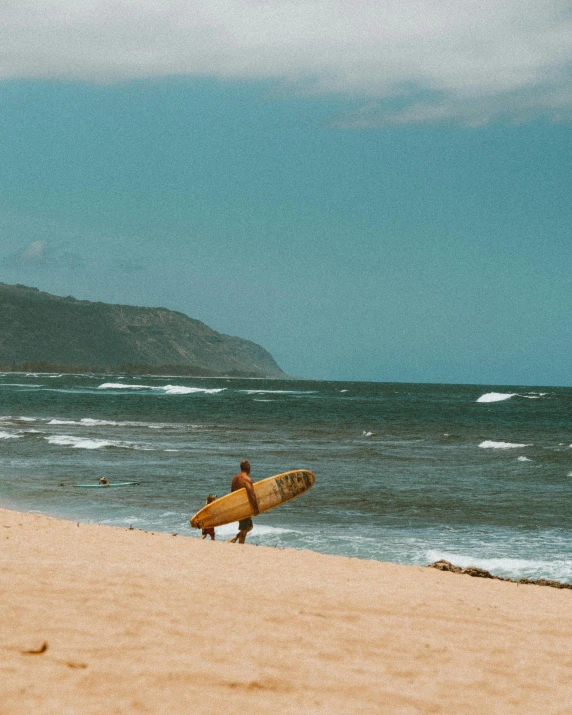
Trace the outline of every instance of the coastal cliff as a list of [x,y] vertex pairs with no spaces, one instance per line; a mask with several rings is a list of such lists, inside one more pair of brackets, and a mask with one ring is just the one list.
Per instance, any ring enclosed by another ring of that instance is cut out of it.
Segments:
[[263,377],[286,377],[269,352],[259,345],[248,340],[219,333],[200,321],[178,312],[159,307],[153,308],[92,302],[49,294],[30,287],[0,283],[0,366],[17,366],[29,363],[51,364],[59,367],[82,366],[94,371],[104,370],[141,372],[164,371],[204,375],[229,375]]

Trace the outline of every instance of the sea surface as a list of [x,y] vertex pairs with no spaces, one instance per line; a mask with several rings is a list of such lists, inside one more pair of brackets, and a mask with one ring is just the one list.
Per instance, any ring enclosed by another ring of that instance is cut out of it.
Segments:
[[[290,469],[307,468],[316,474],[316,484],[309,493],[257,518],[248,542],[423,566],[442,557],[460,566],[477,565],[501,576],[551,578],[572,583],[572,388],[370,383],[282,380],[0,373],[0,506],[77,520],[199,538],[188,522],[210,493],[225,494],[242,458],[251,461],[254,481]],[[138,480],[139,486],[114,489],[78,489],[74,484],[95,484],[103,474],[112,482]],[[217,538],[229,538],[236,533],[236,524],[217,529]]]

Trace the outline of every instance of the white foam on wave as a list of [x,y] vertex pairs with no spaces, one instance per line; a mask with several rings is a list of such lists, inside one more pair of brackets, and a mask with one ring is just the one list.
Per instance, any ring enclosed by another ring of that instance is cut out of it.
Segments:
[[[196,425],[181,423],[152,423],[132,421],[119,421],[90,418],[83,418],[76,420],[55,418],[46,421],[48,425],[56,426],[59,425],[73,425],[87,427],[104,427],[139,428],[159,430],[189,430],[214,429],[214,426]],[[0,418],[0,420],[14,420],[23,418]],[[30,421],[38,421],[34,418],[26,418]]]
[[197,393],[210,394],[216,394],[224,391],[227,388],[208,388],[190,387],[175,385],[156,386],[113,383],[103,383],[96,389],[103,390],[115,389],[124,390],[150,390],[156,392],[162,392],[170,395],[193,394]]
[[11,386],[18,387],[42,387],[44,386],[40,384],[20,383],[0,383],[0,387],[13,387]]
[[530,462],[533,461],[529,458],[525,456],[519,456],[517,459],[517,461],[524,462]]
[[96,419],[92,418],[83,418],[80,420],[80,424],[88,426],[139,426],[141,423],[131,422],[121,422],[109,420]]
[[118,422],[109,420],[105,420],[88,418],[83,418],[79,420],[53,419],[47,422],[48,425],[72,425],[95,426],[145,426],[141,423],[127,422]]
[[149,451],[154,451],[153,448],[137,445],[131,443],[119,441],[70,436],[71,435],[51,435],[43,438],[53,445],[69,447],[79,449],[83,449],[94,450],[108,447]]
[[521,448],[533,446],[529,444],[515,443],[500,441],[485,440],[479,444],[479,447],[485,449],[508,449]]
[[17,439],[22,437],[22,435],[19,435],[11,433],[4,431],[0,431],[0,439]]
[[287,394],[298,395],[315,394],[319,391],[307,391],[285,390],[240,390],[240,392],[243,392],[249,395],[260,394]]
[[513,397],[518,397],[526,399],[540,399],[549,393],[530,392],[526,394],[514,393],[508,393],[490,392],[482,395],[475,402],[484,403],[489,403],[503,401],[507,400]]
[[107,389],[154,389],[150,386],[140,385],[129,385],[118,383],[104,383],[100,385],[96,388],[102,390]]
[[217,394],[223,392],[227,388],[208,388],[188,387],[172,385],[168,385],[161,388],[153,388],[156,389],[160,389],[164,390],[168,394],[193,394],[197,393],[212,394]]
[[481,403],[486,403],[502,401],[507,400],[515,396],[518,393],[507,393],[489,392],[491,393],[486,393],[481,396],[475,401]]
[[[137,423],[138,426],[145,427],[149,429],[160,430],[175,430],[179,429],[186,430],[207,430],[216,429],[216,426],[200,425],[195,425],[172,423]],[[126,423],[118,423],[122,425]],[[131,423],[135,425],[136,423]]]
[[97,523],[99,524],[125,527],[125,525],[132,525],[132,524],[145,522],[144,518],[133,515],[128,516],[104,519],[98,519]]
[[34,422],[38,419],[29,417],[19,416],[0,416],[0,421],[5,422],[11,423],[26,422]]
[[[296,533],[295,530],[279,527],[275,527],[258,524],[254,520],[252,531],[247,535],[247,540],[253,537],[260,537],[277,536],[288,533]],[[234,537],[238,532],[238,522],[233,522],[215,528],[215,533],[218,538],[224,539]]]

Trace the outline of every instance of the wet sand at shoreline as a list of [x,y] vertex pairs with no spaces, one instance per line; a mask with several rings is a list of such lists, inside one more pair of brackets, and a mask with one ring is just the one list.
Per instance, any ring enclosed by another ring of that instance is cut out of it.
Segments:
[[170,535],[67,522],[38,515],[0,510],[1,617],[0,714],[181,713],[452,713],[572,713],[572,591],[473,578],[420,567],[404,566],[299,551],[205,541]]

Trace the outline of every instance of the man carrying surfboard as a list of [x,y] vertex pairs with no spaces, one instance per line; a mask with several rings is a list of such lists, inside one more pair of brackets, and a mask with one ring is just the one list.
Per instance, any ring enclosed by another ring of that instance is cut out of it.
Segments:
[[[250,476],[251,465],[247,460],[243,460],[240,465],[241,472],[234,476],[231,485],[231,492],[244,488],[253,511],[253,515],[256,516],[260,513],[258,504],[254,489],[252,480]],[[239,533],[229,542],[234,543],[238,540],[238,544],[244,544],[248,532],[252,530],[253,526],[252,519],[249,517],[239,521]]]

